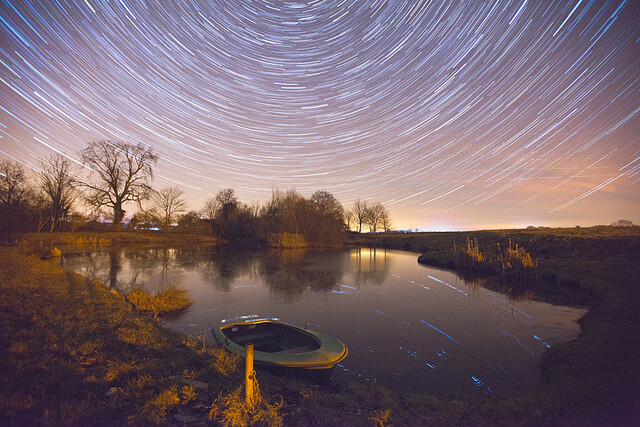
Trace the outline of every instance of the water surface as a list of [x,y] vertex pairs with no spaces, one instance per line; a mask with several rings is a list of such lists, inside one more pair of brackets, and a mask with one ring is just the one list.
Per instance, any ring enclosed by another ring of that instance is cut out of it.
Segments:
[[583,308],[556,305],[534,300],[532,295],[515,299],[502,293],[484,288],[480,279],[464,280],[453,272],[419,265],[416,253],[390,250],[357,248],[337,251],[285,251],[233,252],[208,249],[113,250],[101,252],[66,254],[63,260],[65,267],[91,278],[97,278],[124,291],[140,286],[153,293],[173,283],[185,288],[195,303],[180,316],[163,320],[167,327],[186,334],[214,339],[210,330],[229,318],[268,317],[299,325],[309,324],[310,328],[338,337],[348,345],[349,355],[333,374],[333,381],[373,380],[400,391],[483,393],[523,392],[532,390],[540,384],[540,371],[538,365],[545,350],[552,346],[575,338],[581,330],[576,322],[587,311]]

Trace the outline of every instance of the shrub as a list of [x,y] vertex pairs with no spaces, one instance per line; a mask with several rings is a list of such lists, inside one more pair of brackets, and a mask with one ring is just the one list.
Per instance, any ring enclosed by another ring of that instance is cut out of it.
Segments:
[[303,248],[307,246],[307,242],[302,234],[285,232],[283,233],[279,233],[272,235],[269,239],[269,244],[273,247],[285,249],[290,249]]

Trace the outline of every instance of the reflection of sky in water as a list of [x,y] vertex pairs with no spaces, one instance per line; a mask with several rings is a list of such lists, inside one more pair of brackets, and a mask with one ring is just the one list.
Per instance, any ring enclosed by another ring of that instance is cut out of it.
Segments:
[[169,250],[106,252],[66,256],[65,266],[88,277],[95,277],[124,289],[142,286],[153,292],[173,283],[189,290],[194,303],[182,316],[164,320],[167,327],[192,335],[211,334],[210,330],[225,319],[244,316],[274,317],[300,325],[309,323],[312,328],[338,337],[348,345],[350,354],[334,373],[334,381],[376,378],[379,383],[403,390],[420,390],[440,392],[512,392],[527,391],[538,385],[540,380],[537,366],[545,350],[553,345],[573,339],[580,332],[576,321],[585,313],[584,309],[553,305],[524,298],[518,298],[484,288],[480,279],[462,279],[452,272],[422,266],[417,263],[416,254],[398,251],[355,249],[345,251],[225,253],[208,250]]

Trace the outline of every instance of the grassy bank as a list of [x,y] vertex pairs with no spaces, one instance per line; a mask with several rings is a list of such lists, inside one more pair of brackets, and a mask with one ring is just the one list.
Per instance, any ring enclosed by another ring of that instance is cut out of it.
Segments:
[[[358,236],[354,243],[420,251],[422,261],[446,267],[453,259],[453,241],[462,247],[468,238],[477,239],[480,252],[490,254],[494,244],[508,245],[508,239],[522,246],[538,260],[543,281],[527,285],[545,291],[582,288],[594,296],[591,311],[581,320],[582,332],[577,340],[550,348],[543,361],[544,387],[526,395],[477,397],[453,395],[399,394],[371,382],[339,386],[331,384],[317,387],[295,379],[282,378],[260,371],[257,376],[264,401],[262,408],[247,411],[236,396],[243,379],[236,360],[219,349],[203,346],[202,340],[183,337],[162,328],[152,314],[138,311],[124,296],[60,268],[54,259],[43,260],[40,256],[68,237],[49,235],[51,240],[41,242],[38,235],[25,236],[26,244],[0,248],[0,373],[0,424],[49,424],[58,425],[187,424],[236,422],[295,425],[568,425],[631,425],[640,415],[636,405],[639,394],[640,290],[640,232],[636,229],[624,230],[564,229]],[[123,244],[140,244],[139,236],[108,238]],[[86,236],[106,242],[109,235]],[[188,236],[182,242],[194,243]],[[154,232],[147,244],[157,237]]]
[[109,233],[69,232],[67,233],[24,233],[5,237],[6,245],[17,245],[27,252],[56,246],[69,245],[105,247],[114,246],[156,246],[174,245],[178,246],[211,245],[221,244],[218,239],[212,236],[154,232],[115,232]]
[[202,351],[202,344],[162,329],[152,317],[136,311],[124,296],[109,290],[103,285],[66,272],[53,261],[43,261],[39,257],[21,254],[16,248],[2,247],[0,251],[0,287],[3,298],[0,303],[1,340],[0,351],[0,424],[37,425],[47,424],[98,425],[160,423],[165,421],[169,412],[203,420],[207,419],[207,408],[220,392],[232,389],[239,379],[226,377],[234,371],[237,361],[220,351]]
[[[542,365],[546,386],[535,395],[530,396],[533,402],[548,402],[547,411],[556,408],[556,415],[566,422],[602,425],[631,424],[640,420],[640,409],[636,406],[640,398],[640,250],[640,227],[593,227],[588,228],[511,230],[435,233],[362,235],[353,240],[355,244],[412,250],[423,253],[418,260],[425,264],[451,268],[455,263],[454,247],[465,247],[467,238],[477,239],[479,250],[489,256],[497,256],[498,244],[504,248],[511,241],[524,247],[533,257],[538,259],[539,280],[518,285],[528,290],[549,294],[565,295],[576,288],[591,294],[589,311],[580,321],[582,332],[577,339],[569,343],[555,346],[546,353]],[[576,296],[578,304],[585,301]]]

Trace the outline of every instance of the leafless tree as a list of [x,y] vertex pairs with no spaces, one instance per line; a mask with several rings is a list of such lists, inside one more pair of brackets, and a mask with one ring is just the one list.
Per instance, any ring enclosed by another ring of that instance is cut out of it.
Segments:
[[362,231],[362,226],[365,224],[367,219],[368,205],[366,201],[357,200],[351,210],[353,217],[354,221],[358,228],[358,232],[361,233]]
[[19,163],[6,160],[0,160],[0,240],[2,240],[2,235],[6,233],[15,232],[36,231],[39,215],[36,194],[27,182],[28,177],[24,169]]
[[164,229],[168,229],[176,220],[178,215],[186,211],[188,205],[186,200],[183,198],[184,190],[177,186],[170,186],[154,192],[152,193],[150,198],[151,202],[151,207],[150,211],[153,216],[157,217],[160,224]]
[[632,221],[624,219],[621,219],[611,223],[612,228],[613,227],[633,227],[634,225],[634,223]]
[[106,140],[104,141],[91,143],[81,152],[83,163],[98,176],[97,182],[88,182],[83,184],[89,190],[85,197],[88,203],[96,209],[106,208],[111,210],[113,214],[113,224],[119,227],[125,214],[124,205],[129,202],[139,203],[148,198],[151,192],[150,181],[152,177],[152,168],[157,162],[157,156],[151,149],[140,144],[134,145],[118,141],[114,142]]
[[377,202],[372,205],[368,207],[366,211],[365,220],[366,225],[368,225],[371,232],[375,233],[379,225],[381,225],[384,214],[384,208],[381,203]]
[[339,201],[329,192],[320,190],[315,192],[311,197],[311,200],[320,213],[323,214],[330,215],[342,218],[343,214],[343,208]]
[[388,232],[392,229],[393,225],[389,212],[385,207],[383,210],[383,214],[381,220],[381,225],[384,231],[384,232]]
[[199,213],[203,219],[207,221],[210,225],[210,233],[213,234],[215,229],[214,221],[217,213],[219,209],[219,204],[215,197],[209,197],[205,202],[203,206],[200,210]]
[[5,160],[0,160],[0,204],[11,205],[18,205],[27,201],[30,196],[30,189],[27,183],[27,179],[25,171],[18,163]]
[[76,181],[71,161],[58,154],[52,156],[46,161],[42,162],[40,171],[38,174],[39,187],[44,197],[45,203],[44,209],[45,215],[45,220],[43,226],[48,224],[51,232],[59,228],[61,223],[67,219],[77,194],[75,187]]

